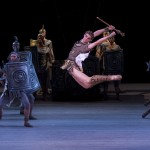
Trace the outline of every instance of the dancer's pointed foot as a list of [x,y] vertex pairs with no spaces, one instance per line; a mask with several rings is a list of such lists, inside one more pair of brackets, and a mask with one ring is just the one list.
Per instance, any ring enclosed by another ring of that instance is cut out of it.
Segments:
[[122,76],[120,75],[109,75],[109,77],[111,81],[120,80],[122,79]]

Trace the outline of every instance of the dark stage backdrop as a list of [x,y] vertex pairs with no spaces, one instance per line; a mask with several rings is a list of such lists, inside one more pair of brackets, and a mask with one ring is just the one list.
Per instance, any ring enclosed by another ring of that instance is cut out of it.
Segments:
[[2,6],[4,10],[0,10],[1,22],[1,33],[0,31],[1,39],[1,50],[0,61],[5,60],[12,49],[13,36],[17,36],[21,45],[21,50],[23,50],[24,46],[28,46],[31,38],[35,40],[39,30],[42,26],[44,24],[47,31],[47,38],[52,40],[55,54],[57,60],[62,60],[66,58],[72,46],[76,40],[80,40],[86,30],[95,30],[106,27],[106,25],[95,18],[98,16],[110,24],[114,25],[118,29],[126,33],[124,38],[119,35],[116,36],[116,41],[124,50],[124,69],[123,78],[122,82],[128,83],[135,82],[150,82],[150,75],[147,71],[146,61],[149,61],[150,57],[149,53],[146,49],[142,49],[142,54],[138,48],[140,48],[135,46],[137,43],[132,42],[133,38],[131,27],[131,22],[134,22],[136,17],[132,17],[132,19],[129,23],[129,17],[131,17],[134,13],[136,7],[135,5],[133,11],[130,10],[130,3],[127,1],[117,1],[109,0],[111,1],[101,0],[70,0],[72,1],[64,0],[20,0],[18,3],[18,0],[8,1],[4,1]]

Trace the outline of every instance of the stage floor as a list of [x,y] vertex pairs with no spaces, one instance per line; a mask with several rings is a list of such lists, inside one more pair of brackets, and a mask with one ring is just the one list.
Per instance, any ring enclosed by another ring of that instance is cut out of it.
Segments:
[[106,100],[94,100],[81,102],[79,101],[53,101],[49,95],[49,100],[43,101],[39,99],[35,101],[35,105],[33,113],[38,119],[36,120],[31,120],[30,122],[33,126],[33,128],[28,128],[23,126],[23,116],[19,114],[19,107],[11,107],[9,108],[5,107],[3,117],[0,121],[0,149],[5,150],[13,149],[14,150],[42,150],[40,149],[47,150],[148,150],[150,147],[150,131],[149,133],[150,125],[150,114],[144,120],[142,117],[142,113],[146,111],[150,106],[144,107],[144,94],[149,93],[150,84],[123,84],[119,87],[121,87],[122,92],[120,96],[120,101],[113,99],[113,87],[109,89],[110,93],[110,99]]

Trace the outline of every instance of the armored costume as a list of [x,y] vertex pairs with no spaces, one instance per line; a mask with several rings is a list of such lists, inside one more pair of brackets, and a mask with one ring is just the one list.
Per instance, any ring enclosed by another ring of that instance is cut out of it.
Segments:
[[43,95],[46,94],[48,89],[51,89],[52,72],[52,66],[55,60],[55,57],[53,52],[53,48],[52,41],[48,39],[46,39],[46,30],[44,28],[44,24],[42,28],[42,29],[39,30],[39,33],[37,37],[37,48],[38,56],[39,66],[38,71],[37,69],[39,79],[41,84]]
[[[71,69],[67,67],[70,66],[71,68],[72,65],[76,67],[76,68],[80,67],[76,64],[76,57],[80,55],[78,54],[83,54],[87,53],[85,54],[89,53],[90,49],[88,48],[88,44],[90,43],[86,44],[82,43],[81,41],[77,41],[72,48],[67,59],[65,61],[64,65],[60,67],[62,68],[60,69],[64,69],[62,70],[67,69]],[[70,65],[71,63],[71,67]]]
[[[110,38],[106,41],[96,47],[96,57],[98,57],[100,62],[100,68],[101,74],[107,75],[109,74],[113,75],[117,74],[121,74],[122,73],[122,69],[117,69],[117,65],[118,65],[121,66],[120,65],[121,65],[123,60],[121,60],[122,59],[122,57],[119,57],[123,52],[122,48],[117,44],[115,42],[115,37],[112,37]],[[114,86],[116,94],[116,99],[120,100],[119,99],[119,97],[120,91],[121,91],[119,87],[120,81],[113,81]],[[108,86],[109,83],[108,82],[104,82],[104,96],[105,100],[107,98]],[[109,64],[111,64],[112,68],[116,68],[114,69],[112,69],[112,71],[108,71],[107,67],[108,68],[109,67],[108,63],[109,60],[110,63]],[[109,35],[109,32],[105,33],[105,34]],[[110,57],[111,55],[111,57],[108,58],[108,53]],[[120,59],[121,62],[118,62]],[[117,70],[118,71],[113,71],[115,70]],[[116,52],[117,52],[119,53],[115,53]],[[112,51],[112,55],[111,53]],[[118,56],[116,55],[118,54]],[[118,58],[119,60],[117,60]],[[121,64],[119,65],[119,64],[119,63]],[[113,66],[114,65],[116,66]]]
[[[35,70],[33,73],[33,65],[30,63],[33,61],[29,61],[21,59],[21,52],[19,52],[20,45],[17,38],[13,44],[13,50],[8,57],[8,64],[7,62],[4,68],[4,76],[6,73],[5,85],[7,86],[7,90],[11,101],[15,99],[16,98],[20,100],[22,105],[23,105],[24,111],[24,126],[27,127],[32,127],[32,126],[29,122],[28,123],[29,119],[35,120],[36,118],[32,116],[32,111],[35,99],[32,93],[37,90],[40,86],[36,77]],[[0,101],[0,120],[2,117],[2,110],[4,102],[4,98],[6,90],[5,90],[1,96]],[[34,87],[33,90],[30,88]]]
[[[117,33],[113,32],[108,36],[102,38],[92,43],[90,43],[93,39],[95,37],[99,35],[105,31],[105,29],[100,29],[102,30],[98,30],[93,33],[92,31],[86,31],[83,37],[80,41],[75,43],[69,54],[69,56],[65,62],[61,67],[62,70],[68,70],[68,73],[74,78],[76,82],[82,86],[82,87],[87,89],[90,88],[91,88],[96,85],[105,81],[121,80],[122,76],[120,75],[98,75],[88,76],[84,73],[78,69],[76,68],[78,67],[75,62],[75,58],[80,54],[83,53],[87,53],[93,50],[94,47],[111,37],[115,35]],[[111,30],[114,28],[111,26],[109,26],[109,29]]]

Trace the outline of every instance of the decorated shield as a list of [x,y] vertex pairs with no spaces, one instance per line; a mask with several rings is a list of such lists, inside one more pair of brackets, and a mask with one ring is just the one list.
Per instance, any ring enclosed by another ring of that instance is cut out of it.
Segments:
[[104,52],[104,73],[107,74],[121,74],[123,71],[123,52],[122,50],[120,51],[112,51]]
[[34,67],[33,64],[30,64],[29,67],[29,74],[30,84],[31,88],[26,90],[26,93],[32,93],[40,89],[41,88],[40,83],[39,81]]
[[19,51],[18,54],[19,52],[20,60],[21,62],[28,61],[30,65],[32,62],[32,53],[28,51]]
[[36,73],[34,67],[32,63],[32,57],[31,52],[19,52],[21,61],[20,62],[6,63],[6,69],[8,84],[8,90],[14,91],[18,90],[22,90],[26,92],[27,93],[31,93],[36,91],[40,88],[40,84]]
[[37,46],[25,46],[24,49],[26,52],[30,52],[32,55],[32,62],[35,68],[35,70],[38,70],[39,66],[39,63],[38,56],[39,58],[37,50]]

